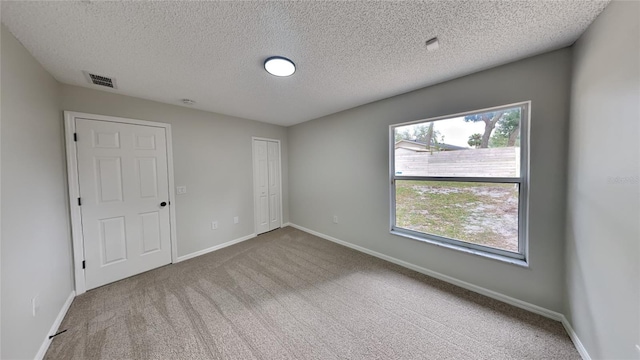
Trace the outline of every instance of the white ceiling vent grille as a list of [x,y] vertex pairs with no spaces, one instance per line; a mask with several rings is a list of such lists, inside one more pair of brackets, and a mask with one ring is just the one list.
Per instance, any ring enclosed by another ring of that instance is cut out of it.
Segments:
[[116,85],[115,79],[110,77],[95,74],[87,72],[88,71],[84,71],[82,72],[86,75],[85,76],[89,82],[95,85],[103,86],[115,89],[117,88]]

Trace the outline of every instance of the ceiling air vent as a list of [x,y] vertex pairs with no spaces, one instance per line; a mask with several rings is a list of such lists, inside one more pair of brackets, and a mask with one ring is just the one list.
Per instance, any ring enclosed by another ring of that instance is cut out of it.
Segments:
[[95,85],[103,86],[111,88],[117,88],[116,86],[115,79],[105,76],[94,74],[84,71],[83,72],[89,82]]

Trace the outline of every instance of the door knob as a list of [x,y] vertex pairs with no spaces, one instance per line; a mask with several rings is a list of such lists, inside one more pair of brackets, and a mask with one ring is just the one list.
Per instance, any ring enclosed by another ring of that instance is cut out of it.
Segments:
[[165,202],[161,202],[160,205],[162,207],[164,207],[168,204]]

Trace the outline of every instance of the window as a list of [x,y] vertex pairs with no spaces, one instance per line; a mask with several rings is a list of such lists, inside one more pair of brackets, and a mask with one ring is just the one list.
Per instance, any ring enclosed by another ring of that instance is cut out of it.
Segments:
[[528,134],[529,102],[525,102],[483,110],[394,125],[390,126],[391,227],[391,233],[398,235],[524,265],[526,261],[526,232],[528,181]]

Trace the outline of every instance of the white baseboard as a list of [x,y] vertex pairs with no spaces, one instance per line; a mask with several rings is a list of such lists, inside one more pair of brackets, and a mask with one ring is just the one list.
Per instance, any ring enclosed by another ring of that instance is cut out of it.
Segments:
[[514,306],[543,316],[562,323],[580,355],[585,360],[591,360],[591,358],[567,319],[563,314],[508,296],[458,279],[448,276],[408,262],[347,242],[292,223],[288,226],[290,226],[319,237],[390,262],[435,278],[466,289],[489,297]]
[[189,259],[209,253],[229,246],[251,239],[256,237],[255,233],[236,239],[208,248],[189,254],[182,256],[178,257],[175,263],[181,262]]
[[311,230],[295,224],[291,224],[291,226],[298,229],[339,244],[353,249],[413,270],[438,279],[492,298],[552,319],[560,322],[564,316],[559,313],[527,302],[475,285],[434,271],[372,250]]
[[39,360],[43,359],[51,343],[52,339],[49,338],[50,335],[54,335],[58,330],[60,325],[67,313],[75,297],[75,291],[72,291],[67,299],[63,305],[59,313],[46,336],[39,350],[34,359]]
[[291,223],[289,222],[285,223],[284,223],[280,226],[283,228],[289,226],[291,226]]
[[581,356],[583,360],[592,360],[586,349],[578,337],[568,320],[563,314],[561,321],[570,338],[574,344],[578,352]]

